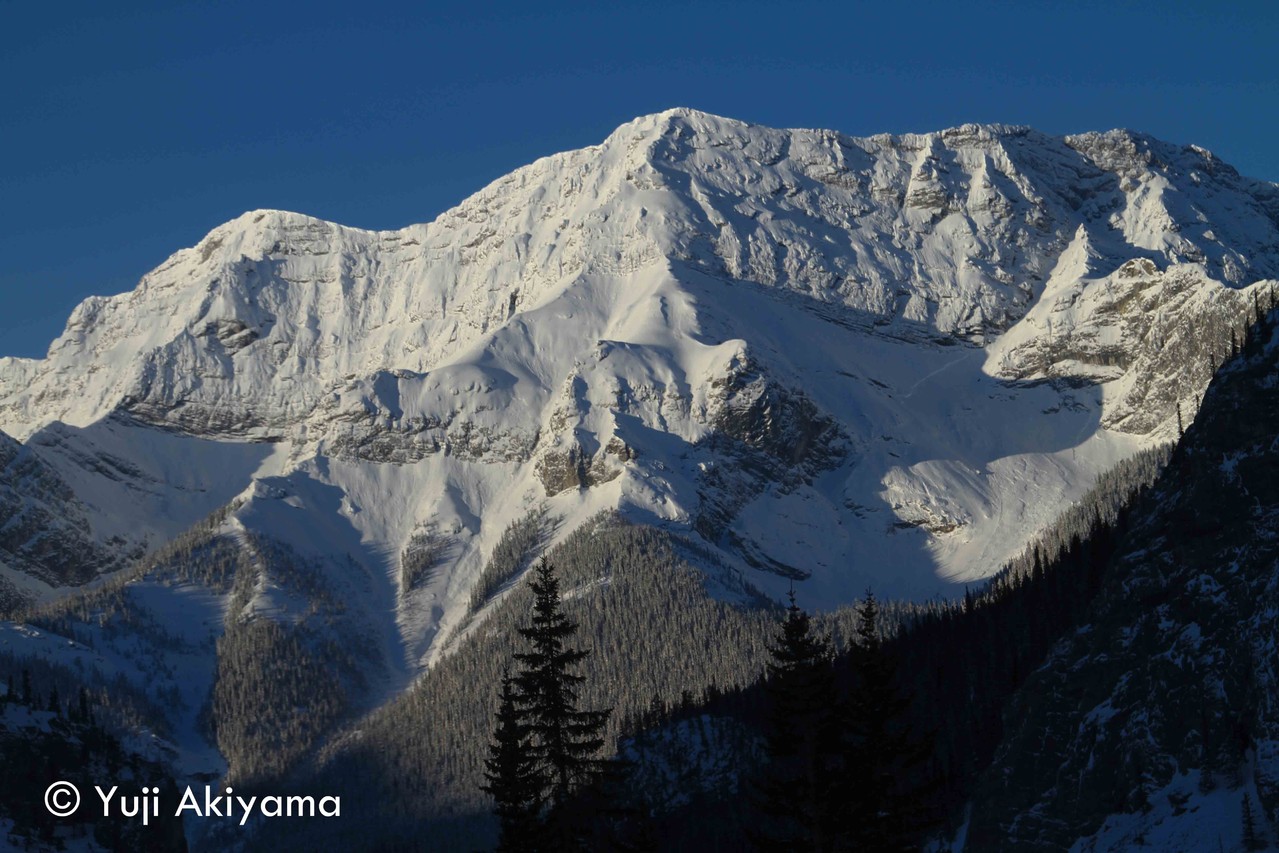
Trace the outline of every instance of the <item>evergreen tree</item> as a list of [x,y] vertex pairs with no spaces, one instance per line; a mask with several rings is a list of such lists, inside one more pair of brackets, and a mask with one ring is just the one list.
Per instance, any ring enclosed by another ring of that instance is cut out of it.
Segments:
[[1265,845],[1262,841],[1258,833],[1255,816],[1252,809],[1250,797],[1245,789],[1243,793],[1241,809],[1242,835],[1242,843],[1245,851],[1254,851],[1264,849]]
[[513,681],[508,672],[503,672],[501,694],[494,732],[485,766],[485,783],[480,787],[495,800],[495,812],[500,822],[499,851],[533,851],[539,849],[540,817],[545,781],[539,770],[536,752],[531,741],[531,731],[519,706],[519,698]]
[[868,590],[857,610],[856,646],[850,651],[854,682],[847,706],[846,765],[849,769],[846,793],[848,803],[846,832],[854,850],[865,851],[893,851],[913,849],[926,822],[916,806],[924,800],[924,786],[913,780],[920,763],[931,752],[923,742],[913,737],[905,722],[908,703],[896,684],[895,662],[880,637],[880,609],[873,593]]
[[838,703],[830,639],[813,633],[808,614],[798,607],[792,591],[790,603],[774,644],[770,645],[765,684],[768,706],[768,720],[765,746],[767,761],[761,778],[755,784],[757,805],[763,818],[752,839],[762,850],[829,850],[835,848],[836,814],[844,808],[835,797],[839,790]]
[[22,695],[21,697],[22,703],[28,706],[32,706],[33,702],[33,696],[30,673],[28,669],[24,668],[21,675],[22,681]]
[[88,692],[84,686],[81,686],[79,690],[78,712],[77,717],[79,722],[87,724],[91,721],[91,715]]
[[527,725],[546,796],[548,810],[545,820],[551,842],[559,848],[575,847],[590,816],[573,813],[573,795],[598,782],[607,764],[597,757],[604,744],[603,731],[612,710],[579,710],[577,697],[584,677],[574,671],[590,652],[566,645],[578,628],[562,611],[559,586],[553,565],[544,557],[538,562],[530,588],[534,595],[532,621],[528,627],[518,629],[529,645],[529,651],[514,655],[522,667],[513,680],[520,706],[520,714]]

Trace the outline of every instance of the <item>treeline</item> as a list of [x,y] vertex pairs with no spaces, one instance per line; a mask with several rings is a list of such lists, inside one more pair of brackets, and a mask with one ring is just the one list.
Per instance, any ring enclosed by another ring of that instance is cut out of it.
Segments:
[[[684,559],[697,548],[665,531],[631,525],[604,513],[547,552],[563,583],[565,613],[580,626],[581,645],[591,649],[581,695],[584,706],[613,708],[604,736],[610,752],[619,748],[632,757],[649,806],[662,809],[659,829],[671,843],[684,843],[681,831],[720,832],[745,843],[750,809],[742,812],[744,782],[762,760],[763,727],[769,714],[760,681],[781,611],[738,589],[735,604],[708,595],[708,584],[722,594],[723,586]],[[1014,562],[993,582],[956,602],[882,603],[875,630],[896,673],[894,684],[907,699],[900,724],[929,736],[929,753],[912,767],[912,782],[928,787],[931,813],[953,815],[1000,738],[1002,703],[1043,656],[1055,635],[1076,618],[1097,587],[1090,568],[1122,527],[1121,507],[1154,477],[1167,451],[1150,451],[1116,466],[1029,551],[1029,568]],[[424,820],[443,849],[495,842],[487,797],[482,792],[483,756],[514,638],[533,601],[527,583],[512,583],[536,552],[541,519],[532,515],[512,526],[487,568],[477,607],[505,586],[509,588],[480,623],[406,693],[334,740],[305,784],[350,798],[352,815],[378,815],[375,827],[354,818],[343,823],[341,840],[363,844],[371,831],[387,845],[412,844]],[[812,615],[813,631],[830,639],[841,692],[856,679],[848,669],[863,626],[854,608]],[[679,751],[705,750],[714,772],[688,761],[683,779],[671,779]],[[677,744],[661,732],[681,730],[703,741]],[[693,821],[681,810],[695,807],[701,817]],[[333,826],[314,829],[333,841]],[[295,826],[295,842],[309,837]]]
[[438,568],[442,563],[453,544],[449,537],[440,532],[433,525],[413,533],[400,556],[400,594],[404,595],[430,581]]
[[[70,666],[33,657],[0,654],[0,679],[25,667],[41,692],[55,688],[66,697],[86,688],[101,710],[101,723],[120,733],[148,729],[165,738],[173,736],[173,722],[187,712],[197,712],[203,732],[229,762],[229,778],[245,788],[279,777],[305,756],[353,711],[354,696],[366,694],[370,677],[383,662],[368,630],[319,566],[267,537],[227,530],[222,526],[234,506],[223,508],[135,566],[95,588],[19,614],[25,623],[81,644],[87,655],[127,661],[136,671],[130,676],[117,672],[108,678],[96,666]],[[159,622],[135,592],[139,584],[164,588],[192,586],[226,601],[222,628],[183,637]],[[174,659],[211,660],[209,692],[201,708],[184,708],[183,690],[188,673]],[[283,602],[289,612],[273,612],[273,604]]]
[[[983,769],[987,767],[1003,735],[1003,711],[1012,694],[1047,655],[1055,641],[1083,621],[1128,523],[1126,509],[1156,478],[1169,458],[1169,448],[1158,448],[1120,463],[1016,560],[991,581],[957,601],[878,608],[869,623],[863,606],[810,617],[790,611],[785,625],[807,621],[806,631],[823,650],[813,656],[831,660],[827,694],[841,698],[814,704],[839,707],[865,691],[867,649],[880,657],[882,671],[891,672],[880,711],[893,706],[889,724],[904,740],[896,755],[910,759],[885,787],[910,806],[908,824],[919,831],[896,838],[894,849],[912,849],[929,835],[954,829]],[[649,803],[659,808],[662,847],[726,850],[769,846],[767,825],[778,818],[752,792],[752,779],[768,766],[779,726],[775,680],[761,674],[748,686],[649,706],[635,720],[645,729],[624,747],[636,765],[636,780],[650,791]],[[827,842],[805,842],[795,849],[858,849],[847,828],[828,830]],[[828,733],[824,761],[836,762],[808,775],[837,778],[841,735]],[[680,774],[654,772],[653,765],[670,767],[675,749],[706,757]],[[724,732],[731,732],[737,760],[724,755]],[[823,729],[809,706],[805,732]],[[847,794],[841,807],[854,813],[859,805]],[[793,782],[774,789],[794,791],[801,786]],[[844,719],[835,731],[856,728]],[[844,792],[857,790],[845,782]]]
[[[371,818],[344,820],[342,825],[291,826],[289,838],[271,836],[276,827],[264,827],[261,843],[369,845],[371,837],[390,849],[422,843],[423,824],[429,826],[430,845],[439,849],[467,849],[496,842],[487,796],[482,792],[484,754],[503,677],[517,634],[534,602],[529,584],[519,583],[500,599],[476,630],[420,678],[407,693],[358,723],[358,729],[340,738],[317,773],[305,781],[317,791],[342,792],[344,811]],[[707,596],[705,573],[680,559],[670,533],[625,523],[612,513],[603,513],[573,532],[548,553],[562,585],[564,612],[578,626],[581,646],[592,649],[580,697],[584,707],[614,708],[602,735],[608,751],[614,751],[624,723],[654,704],[678,704],[685,692],[697,696],[753,682],[763,665],[773,613],[752,607],[740,607]]]
[[1173,449],[1173,444],[1164,444],[1140,451],[1103,472],[1085,495],[1069,507],[1019,555],[1013,559],[996,577],[1020,577],[1033,572],[1036,559],[1052,561],[1069,548],[1072,542],[1087,538],[1099,522],[1114,526],[1125,507],[1129,506],[1137,493],[1153,484],[1168,462]]
[[[880,630],[878,604],[870,593],[856,609],[856,635],[843,668],[839,667],[830,636],[816,631],[809,616],[792,601],[770,643],[763,676],[757,683],[762,709],[754,742],[725,740],[738,793],[734,810],[708,810],[698,802],[696,819],[670,822],[659,801],[663,790],[678,786],[686,804],[709,789],[690,776],[659,778],[638,771],[652,768],[647,737],[633,738],[622,750],[625,760],[607,757],[601,732],[612,710],[584,709],[578,695],[590,679],[578,671],[594,650],[576,646],[578,625],[563,615],[554,566],[544,557],[531,584],[533,608],[516,632],[522,640],[513,655],[514,672],[504,670],[481,789],[493,799],[499,853],[588,850],[745,849],[812,851],[912,849],[935,827],[938,812],[929,797],[932,780],[914,771],[932,752],[931,735],[910,731],[904,712],[908,702]],[[683,732],[675,736],[685,751],[699,756],[691,776],[702,775],[707,757],[705,716],[693,717],[701,744]],[[687,693],[679,707],[689,710]]]
[[322,606],[326,617],[341,609],[317,572],[302,569],[296,556],[278,544],[254,538],[251,553],[258,558],[242,563],[232,588],[224,632],[217,642],[217,663],[212,692],[210,721],[218,748],[229,764],[228,781],[238,784],[259,784],[282,775],[349,711],[352,703],[344,681],[358,676],[359,669],[351,648],[325,641],[303,623],[282,624],[268,618],[254,618],[246,614],[270,567],[273,582],[283,584],[290,592],[303,593],[310,609]]
[[471,593],[469,603],[469,613],[476,613],[494,596],[530,565],[532,560],[546,544],[553,530],[544,507],[539,507],[512,523],[504,530]]
[[183,676],[155,650],[194,654],[215,652],[211,641],[203,648],[163,627],[130,593],[130,586],[143,580],[166,584],[194,583],[217,593],[229,593],[234,576],[248,564],[248,557],[232,538],[213,534],[231,508],[223,508],[135,566],[95,587],[56,601],[25,609],[16,615],[16,620],[81,645],[90,659],[93,654],[126,659],[136,666],[138,677],[132,680],[119,671],[108,676],[94,666],[70,665],[39,656],[0,653],[0,679],[28,668],[38,689],[45,693],[54,687],[64,696],[76,695],[82,688],[88,690],[101,710],[99,723],[120,734],[145,728],[163,737],[171,737],[173,714],[181,708],[180,680]]

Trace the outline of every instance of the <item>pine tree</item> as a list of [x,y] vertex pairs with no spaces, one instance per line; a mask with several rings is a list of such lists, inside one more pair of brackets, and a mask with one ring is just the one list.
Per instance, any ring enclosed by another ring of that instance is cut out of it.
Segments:
[[1243,793],[1241,809],[1242,835],[1243,848],[1247,851],[1254,851],[1263,849],[1264,845],[1258,833],[1255,816],[1252,809],[1251,800],[1246,789]]
[[544,556],[536,566],[530,587],[535,597],[530,627],[518,629],[531,648],[514,656],[523,667],[514,678],[522,718],[527,723],[546,794],[548,831],[558,847],[571,847],[583,829],[579,824],[588,817],[569,813],[575,793],[598,782],[607,764],[597,757],[604,744],[603,731],[612,710],[579,710],[577,693],[585,677],[573,671],[590,653],[585,650],[571,648],[566,645],[577,629],[577,624],[568,619],[562,610],[558,580],[553,566]]
[[77,718],[79,722],[87,724],[91,721],[91,713],[87,688],[81,686],[79,690],[79,697]]
[[494,733],[485,765],[485,784],[480,787],[493,798],[500,827],[498,851],[534,851],[539,849],[540,817],[545,781],[538,767],[538,757],[531,741],[530,726],[524,721],[514,680],[504,671]]
[[847,830],[853,849],[869,851],[892,851],[912,849],[918,831],[926,824],[921,815],[911,813],[913,803],[923,802],[922,789],[913,790],[909,777],[929,751],[924,743],[910,734],[904,718],[909,704],[896,685],[895,664],[880,636],[879,607],[870,590],[858,607],[857,642],[851,653],[854,681],[847,707],[847,794],[849,806]]
[[844,805],[836,801],[839,772],[838,696],[834,676],[831,640],[813,633],[808,614],[797,606],[793,593],[767,663],[765,685],[769,709],[765,749],[768,762],[755,786],[757,803],[764,820],[752,836],[758,848],[784,850],[833,850],[838,813]]

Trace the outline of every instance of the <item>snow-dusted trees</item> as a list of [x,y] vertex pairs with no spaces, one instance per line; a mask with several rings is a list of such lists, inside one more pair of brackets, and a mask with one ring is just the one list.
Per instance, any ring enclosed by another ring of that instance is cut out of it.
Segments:
[[470,611],[477,611],[504,586],[516,578],[528,566],[538,550],[544,545],[549,527],[544,508],[538,508],[512,523],[504,530],[471,594],[470,601]]
[[430,579],[451,545],[449,538],[440,532],[433,525],[414,532],[400,556],[400,591],[402,595],[407,594]]

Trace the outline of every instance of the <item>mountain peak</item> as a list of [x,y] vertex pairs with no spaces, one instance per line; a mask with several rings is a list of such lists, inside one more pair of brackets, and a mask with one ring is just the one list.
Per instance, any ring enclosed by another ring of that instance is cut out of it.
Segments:
[[642,115],[624,123],[614,130],[604,142],[605,147],[625,140],[629,148],[637,140],[650,140],[671,135],[723,139],[742,136],[751,132],[778,132],[771,129],[734,119],[687,107],[675,107],[663,111]]
[[672,121],[682,121],[691,125],[730,125],[746,127],[749,123],[736,119],[689,107],[676,106],[654,113],[641,115],[621,125],[619,129],[630,126],[649,127],[661,126]]
[[[1192,316],[1209,331],[1226,328],[1245,296],[1233,290],[1279,271],[1279,226],[1233,173],[1183,165],[1180,150],[1118,132],[1059,139],[1018,126],[969,124],[933,133],[856,139],[826,130],[774,130],[684,107],[633,119],[599,145],[544,158],[495,181],[427,224],[375,233],[281,210],[249,210],[155,268],[132,293],[84,301],[43,361],[0,361],[0,429],[78,460],[128,454],[113,435],[121,421],[217,447],[272,443],[271,467],[292,477],[340,478],[333,470],[361,470],[372,490],[425,478],[420,497],[370,495],[364,535],[392,553],[434,512],[461,526],[473,562],[493,531],[545,499],[570,516],[613,506],[688,528],[768,575],[799,577],[779,560],[781,538],[803,536],[802,492],[833,528],[859,532],[813,557],[816,597],[856,595],[871,578],[837,570],[841,564],[904,564],[895,592],[921,595],[990,572],[1041,523],[1018,485],[1042,477],[1052,506],[1080,493],[1103,466],[1166,435],[1179,403],[1187,416],[1197,403],[1211,346],[1182,334]],[[221,490],[197,483],[172,505]],[[61,468],[69,483],[88,477]]]
[[271,209],[255,209],[247,212],[212,229],[191,251],[198,253],[201,262],[207,262],[211,258],[233,261],[241,257],[253,257],[280,251],[291,237],[302,235],[316,236],[336,232],[367,234],[373,233],[344,226],[302,213]]

